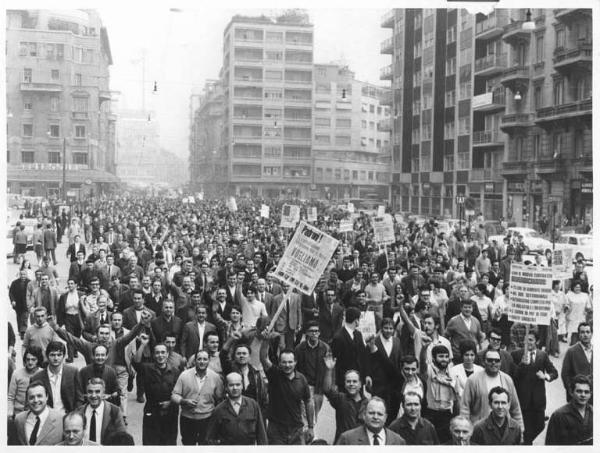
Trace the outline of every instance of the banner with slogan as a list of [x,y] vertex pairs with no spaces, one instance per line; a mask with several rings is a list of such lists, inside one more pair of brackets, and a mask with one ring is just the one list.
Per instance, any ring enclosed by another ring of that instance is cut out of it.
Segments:
[[377,244],[382,245],[386,245],[391,244],[395,242],[395,236],[393,222],[392,217],[388,214],[381,217],[376,217],[372,218],[372,220],[374,231],[374,239]]
[[296,205],[289,205],[285,204],[282,208],[282,213],[281,217],[280,226],[286,228],[294,228],[300,220],[300,207]]
[[279,280],[286,283],[308,296],[312,293],[336,249],[339,241],[328,235],[306,222],[302,221],[291,240],[278,264],[274,274]]
[[307,221],[310,222],[316,222],[317,220],[317,208],[315,207],[311,207],[307,208]]
[[524,323],[528,324],[549,325],[551,314],[554,310],[553,305],[550,299],[550,294],[552,286],[553,272],[551,268],[545,267],[528,266],[514,262],[511,267],[509,292],[508,315],[509,321]]
[[262,204],[261,206],[260,213],[260,217],[267,218],[269,218],[270,212],[270,208],[268,205]]
[[569,279],[573,277],[573,272],[574,268],[573,263],[573,249],[569,248],[565,248],[567,249],[554,250],[552,260],[552,268],[554,279],[561,280]]
[[339,226],[339,230],[337,230],[341,233],[348,232],[352,232],[353,230],[353,224],[354,224],[353,220],[349,219],[342,219],[344,220],[340,220]]

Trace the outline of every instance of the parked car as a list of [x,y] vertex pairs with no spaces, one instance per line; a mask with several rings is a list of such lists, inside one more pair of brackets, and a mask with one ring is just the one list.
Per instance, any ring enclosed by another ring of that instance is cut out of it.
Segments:
[[573,258],[577,259],[579,254],[586,261],[593,261],[593,236],[587,234],[567,233],[568,234],[563,234],[556,240],[555,247],[557,249],[573,249]]
[[552,243],[546,239],[542,238],[537,231],[530,228],[520,227],[511,227],[507,229],[506,234],[489,236],[487,240],[491,241],[496,240],[498,244],[502,244],[504,238],[510,234],[511,236],[522,235],[524,243],[530,251],[538,252],[543,254],[548,250],[552,250]]

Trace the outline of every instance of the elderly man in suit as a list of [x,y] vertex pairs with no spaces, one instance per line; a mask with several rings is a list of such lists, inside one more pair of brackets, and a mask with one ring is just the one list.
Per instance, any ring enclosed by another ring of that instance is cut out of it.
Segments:
[[213,331],[217,332],[216,326],[210,322],[206,321],[208,310],[205,305],[197,305],[195,311],[196,319],[188,322],[185,325],[182,332],[181,343],[181,355],[186,359],[192,356],[199,350],[203,349],[203,343],[206,333]]
[[103,379],[96,377],[89,379],[86,385],[86,391],[87,403],[77,408],[78,412],[86,417],[88,424],[84,439],[93,442],[104,445],[108,435],[118,431],[126,431],[126,429],[121,411],[118,407],[106,400],[105,389],[105,383]]
[[80,388],[78,372],[76,367],[69,365],[63,364],[66,352],[66,347],[61,341],[51,341],[46,348],[46,355],[48,362],[47,368],[39,371],[30,379],[30,382],[39,381],[44,385],[47,391],[47,402],[48,406],[63,413],[72,411],[82,403],[83,399]]
[[99,326],[102,325],[110,324],[110,317],[112,312],[107,309],[108,299],[105,295],[100,295],[97,299],[97,311],[87,316],[84,321],[83,336],[87,341],[96,341],[96,333]]
[[402,437],[394,432],[384,427],[388,416],[385,403],[380,397],[373,397],[367,405],[364,416],[364,424],[358,427],[342,433],[336,445],[362,445],[366,446],[391,445],[405,445],[406,443]]
[[26,391],[27,403],[29,409],[18,414],[15,419],[15,425],[18,445],[52,446],[57,444],[62,440],[63,428],[63,412],[51,409],[48,405],[48,397],[47,388],[39,381],[31,381]]

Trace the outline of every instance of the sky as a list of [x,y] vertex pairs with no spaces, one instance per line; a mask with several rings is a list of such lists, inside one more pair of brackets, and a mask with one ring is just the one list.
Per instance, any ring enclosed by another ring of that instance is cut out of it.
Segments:
[[[133,19],[140,16],[136,7],[126,7],[98,8],[108,32],[113,60],[111,71],[111,89],[119,92],[119,109],[141,109],[144,103],[146,109],[156,112],[155,118],[159,123],[161,142],[163,147],[183,157],[188,154],[189,114],[189,97],[191,92],[200,92],[206,80],[217,79],[222,63],[223,30],[234,14],[254,15],[272,15],[282,11],[274,9],[247,9],[183,8],[174,13],[167,7],[145,8],[143,21]],[[391,63],[391,56],[379,54],[380,43],[391,35],[391,29],[380,28],[380,20],[386,9],[319,9],[307,11],[314,26],[314,62],[325,63],[335,60],[344,60],[361,80],[389,85],[389,81],[379,81],[379,68]],[[157,92],[153,94],[154,80],[157,86]]]

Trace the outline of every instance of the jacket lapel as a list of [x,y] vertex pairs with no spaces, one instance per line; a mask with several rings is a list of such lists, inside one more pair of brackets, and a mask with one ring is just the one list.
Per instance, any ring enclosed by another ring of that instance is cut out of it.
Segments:
[[100,443],[105,439],[103,439],[109,424],[110,420],[112,417],[112,410],[111,412],[112,407],[105,400],[104,405],[104,409],[101,429],[99,443]]
[[41,441],[56,429],[57,429],[57,418],[53,417],[53,413],[50,413],[47,418],[41,429],[40,433],[38,437],[35,445],[40,445]]

